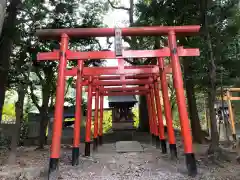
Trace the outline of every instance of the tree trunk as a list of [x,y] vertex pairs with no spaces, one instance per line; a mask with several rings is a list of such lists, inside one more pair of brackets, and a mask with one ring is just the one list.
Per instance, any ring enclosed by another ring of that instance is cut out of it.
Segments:
[[23,112],[24,100],[26,91],[25,91],[23,86],[21,84],[20,87],[18,90],[18,100],[15,104],[16,119],[16,123],[15,124],[12,132],[11,145],[11,149],[8,160],[8,164],[10,164],[12,165],[16,163],[16,155],[17,147],[19,143],[20,133],[21,125],[20,127],[22,120],[23,122]]
[[129,15],[129,20],[130,26],[133,26],[134,22],[134,18],[133,20],[134,14],[134,0],[130,0],[130,4]]
[[42,110],[40,113],[41,117],[40,128],[39,145],[38,149],[44,149],[44,145],[46,144],[46,131],[49,120],[48,113],[46,110]]
[[144,132],[149,132],[149,123],[148,118],[149,120],[148,115],[147,104],[146,97],[144,96],[139,96],[139,102],[140,100],[139,107],[139,131]]
[[[218,150],[219,148],[219,137],[217,127],[216,116],[214,108],[214,104],[215,100],[216,92],[215,92],[216,90],[210,88],[208,92],[208,103],[210,114],[210,121],[211,137],[211,143],[209,147],[208,153],[211,154],[212,154]],[[212,86],[213,84],[214,83],[209,84]]]
[[4,23],[2,31],[2,35],[0,39],[0,58],[1,56],[0,63],[0,110],[0,123],[2,119],[2,112],[5,96],[5,92],[7,84],[8,76],[9,65],[10,57],[12,49],[13,41],[13,35],[15,31],[14,29],[16,26],[16,22],[17,22],[16,18],[17,14],[17,8],[20,3],[20,0],[13,0],[15,1],[11,1],[11,3],[8,9],[8,15]]
[[45,79],[43,78],[39,72],[40,72],[40,69],[36,68],[35,71],[39,79],[42,86],[42,103],[41,107],[39,106],[35,96],[33,95],[32,86],[31,89],[31,95],[33,102],[38,109],[40,113],[41,118],[39,132],[39,145],[37,149],[43,149],[47,139],[46,135],[46,131],[48,124],[49,120],[48,113],[49,107],[49,103],[50,97],[52,92],[50,91],[54,88],[57,88],[52,84],[55,84],[55,82],[53,82],[54,73],[53,66],[43,66],[42,69],[45,75]]
[[49,76],[46,73],[46,84],[43,86],[42,93],[43,100],[42,105],[40,112],[41,119],[40,126],[40,132],[39,141],[39,145],[38,149],[43,149],[47,139],[46,135],[46,131],[49,120],[48,113],[48,106],[50,97],[50,93],[51,93],[49,88],[48,79]]
[[192,132],[193,140],[198,143],[202,143],[203,141],[203,135],[200,123],[197,107],[193,81],[192,76],[193,75],[191,61],[193,59],[185,58],[183,62],[184,72],[184,76],[186,91],[188,106],[189,113]]
[[51,107],[51,109],[54,105],[55,100],[54,97],[56,95],[52,94],[50,99],[50,103],[49,107]]
[[203,32],[208,51],[208,55],[209,63],[208,67],[209,73],[208,95],[208,102],[210,118],[211,138],[211,143],[209,147],[208,152],[209,154],[213,154],[219,150],[219,137],[217,127],[215,110],[214,107],[216,95],[216,68],[214,55],[213,53],[212,42],[208,27],[209,26],[208,21],[208,14],[207,16],[208,9],[208,5],[209,1],[208,0],[204,0],[201,4],[202,21],[203,27]]
[[1,38],[2,27],[3,29],[3,24],[5,19],[6,13],[7,4],[7,0],[0,0],[0,36]]

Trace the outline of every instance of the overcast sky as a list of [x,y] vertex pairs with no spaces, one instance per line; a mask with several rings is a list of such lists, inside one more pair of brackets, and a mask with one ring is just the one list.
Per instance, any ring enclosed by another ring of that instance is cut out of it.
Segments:
[[[111,28],[118,27],[127,27],[129,25],[128,16],[128,12],[126,10],[122,10],[114,9],[111,8],[107,14],[105,16],[103,22],[103,24],[105,24],[109,27],[113,27]],[[117,66],[117,60],[115,59],[109,59],[111,60],[107,60],[105,65],[108,66]],[[129,0],[120,0],[120,5],[125,7],[129,7]],[[100,43],[104,46],[106,46],[106,38],[100,38]],[[112,45],[111,49],[114,50],[114,45]],[[113,41],[113,37],[111,40]]]
[[[111,28],[118,27],[125,27],[129,26],[129,20],[128,13],[126,10],[122,10],[114,9],[111,8],[107,14],[105,16],[103,22],[103,24],[105,24],[109,27],[113,27]],[[107,59],[105,65],[108,66],[117,66],[117,64],[118,64],[116,59],[109,59],[108,61]],[[121,4],[120,5],[125,7],[129,7],[129,0],[121,0]],[[106,43],[106,38],[100,38],[100,42],[103,46],[105,49]],[[108,101],[106,96],[104,99],[104,108],[107,108],[108,106]],[[95,100],[93,97],[93,110],[94,108]],[[112,45],[111,50],[114,50],[114,45]],[[114,39],[112,38],[111,40],[113,41]]]

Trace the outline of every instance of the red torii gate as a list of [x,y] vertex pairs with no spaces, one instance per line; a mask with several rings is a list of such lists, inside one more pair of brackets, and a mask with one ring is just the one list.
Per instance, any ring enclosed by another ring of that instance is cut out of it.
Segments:
[[[159,73],[162,90],[167,126],[170,127],[172,122],[171,111],[169,105],[168,90],[166,78],[166,73],[163,61],[163,57],[171,57],[171,65],[172,69],[174,86],[176,90],[176,94],[182,134],[187,167],[189,175],[195,175],[197,171],[195,159],[192,146],[192,138],[189,123],[184,94],[182,75],[179,60],[179,56],[195,56],[199,55],[199,49],[184,49],[181,47],[177,47],[176,34],[189,35],[199,31],[200,26],[177,26],[173,27],[155,26],[150,27],[134,27],[121,29],[123,36],[156,36],[163,35],[168,36],[169,47],[161,50],[139,51],[123,51],[121,56],[117,56],[113,51],[85,52],[75,52],[68,50],[68,46],[69,38],[73,37],[77,38],[86,37],[104,37],[114,36],[115,32],[115,28],[99,28],[53,29],[38,30],[36,34],[43,39],[60,39],[61,44],[60,51],[56,50],[49,53],[39,53],[38,60],[59,60],[56,100],[54,119],[53,132],[49,170],[49,176],[58,169],[62,128],[63,109],[64,99],[65,75],[77,75],[76,98],[76,106],[74,132],[73,157],[73,165],[77,164],[79,152],[81,105],[82,86],[86,83],[88,86],[88,108],[86,126],[86,135],[90,135],[91,126],[92,86],[92,82],[99,86],[117,85],[122,81],[121,85],[132,84],[138,84],[144,82],[151,87],[147,94],[148,108],[150,119],[150,132],[156,136],[158,135],[156,120],[151,110],[154,106],[154,97],[155,89],[150,79],[146,80],[137,79],[125,79],[125,75],[131,76],[140,75],[149,75]],[[90,59],[105,59],[109,58],[113,59],[136,58],[142,58],[145,57],[154,57],[158,58],[158,67],[154,67],[142,69],[138,67],[132,69],[118,68],[105,68],[99,69],[83,68],[83,61]],[[120,75],[120,80],[114,83],[104,82],[101,78],[93,81],[93,77],[104,74],[107,75]],[[174,136],[174,132],[170,132],[170,128],[168,128],[168,132],[170,148],[171,153],[176,153],[176,145]],[[70,70],[66,69],[67,60],[78,60],[78,68]],[[90,155],[90,137],[86,136],[85,151],[85,155]],[[103,108],[103,93],[100,97],[100,112]],[[84,83],[82,79],[86,77],[90,77]],[[157,113],[161,109],[157,107]],[[156,104],[158,102],[156,95]],[[158,119],[162,119],[159,115]],[[163,131],[158,132],[163,134]],[[100,137],[103,134],[99,133]],[[170,136],[174,137],[171,140]],[[102,118],[101,112],[100,119]]]
[[[147,96],[149,94],[153,96],[149,99],[148,98],[148,103],[151,103],[147,105],[151,106],[152,104],[152,98],[156,97],[156,104],[159,128],[159,131],[151,131],[152,137],[152,143],[154,143],[154,138],[156,143],[156,147],[158,148],[160,147],[160,143],[161,141],[162,153],[166,153],[167,152],[166,141],[164,135],[164,128],[162,116],[162,115],[159,92],[159,87],[157,81],[156,82],[152,82],[152,84],[146,85],[142,87],[115,87],[105,88],[101,86],[93,89],[93,96],[96,96],[95,112],[98,107],[97,104],[99,94],[100,92],[100,96],[109,96],[130,95],[145,95]],[[153,114],[151,113],[157,114],[155,112],[155,104],[154,107],[150,108],[152,111],[148,113]],[[154,119],[149,119],[150,127],[152,127],[151,122],[156,121],[151,114],[151,116]],[[174,153],[175,154],[172,153],[176,158],[176,148],[174,149],[171,148],[170,151],[172,152],[173,149]],[[173,131],[173,128],[171,124],[171,126],[167,127]],[[174,133],[172,137],[171,135],[169,138],[174,140]],[[154,88],[154,91],[150,91],[153,90],[150,88]],[[102,143],[102,137],[100,137],[101,141]],[[102,110],[100,110],[100,113],[102,113]],[[100,122],[102,122],[102,119],[100,119]],[[94,121],[97,122],[97,119]],[[102,131],[101,128],[100,131]],[[96,114],[95,117],[96,118]]]

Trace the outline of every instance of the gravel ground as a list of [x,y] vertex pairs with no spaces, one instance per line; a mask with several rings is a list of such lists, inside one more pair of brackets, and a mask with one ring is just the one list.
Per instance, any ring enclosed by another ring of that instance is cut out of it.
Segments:
[[168,155],[162,155],[159,150],[153,147],[143,143],[144,153],[115,153],[115,144],[105,144],[103,147],[99,148],[98,152],[93,154],[91,158],[81,158],[79,167],[72,168],[71,166],[62,164],[60,170],[61,174],[59,179],[76,180],[143,180],[153,180],[157,179],[166,180],[184,180],[188,179],[211,180],[234,180],[240,179],[240,174],[238,174],[239,170],[240,170],[239,166],[236,166],[228,164],[221,164],[224,165],[220,168],[212,166],[213,167],[209,167],[198,161],[198,174],[196,178],[191,178],[186,175],[187,173],[185,166],[184,156],[182,156],[177,160],[170,160]]
[[[157,179],[164,180],[189,180],[193,179],[202,180],[240,180],[240,167],[233,157],[232,162],[223,162],[218,166],[208,163],[204,159],[205,155],[203,153],[206,149],[207,146],[199,145],[195,146],[198,170],[198,175],[194,178],[188,177],[185,165],[185,160],[180,144],[178,147],[179,160],[171,160],[168,155],[161,154],[161,150],[157,149],[150,145],[145,143],[141,143],[144,149],[144,152],[121,153],[116,153],[115,148],[115,143],[108,143],[110,144],[105,144],[101,147],[88,158],[83,156],[80,157],[80,164],[76,167],[71,167],[71,148],[67,146],[62,147],[60,166],[60,174],[59,179],[68,180],[153,180]],[[19,148],[17,163],[15,166],[4,166],[7,157],[6,153],[2,152],[0,160],[0,180],[46,180],[46,175],[49,156],[49,152],[48,148],[43,151],[34,151],[35,147],[30,148]],[[84,145],[82,145],[79,152],[84,152]]]

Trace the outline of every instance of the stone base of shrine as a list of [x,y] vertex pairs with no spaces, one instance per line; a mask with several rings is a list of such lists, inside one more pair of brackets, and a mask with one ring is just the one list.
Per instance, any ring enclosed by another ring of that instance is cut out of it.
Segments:
[[143,152],[143,148],[139,142],[135,141],[119,141],[117,142],[116,143],[116,152],[120,153],[135,152]]
[[136,128],[134,126],[133,122],[114,122],[113,121],[112,126],[113,131],[118,130],[135,130]]

